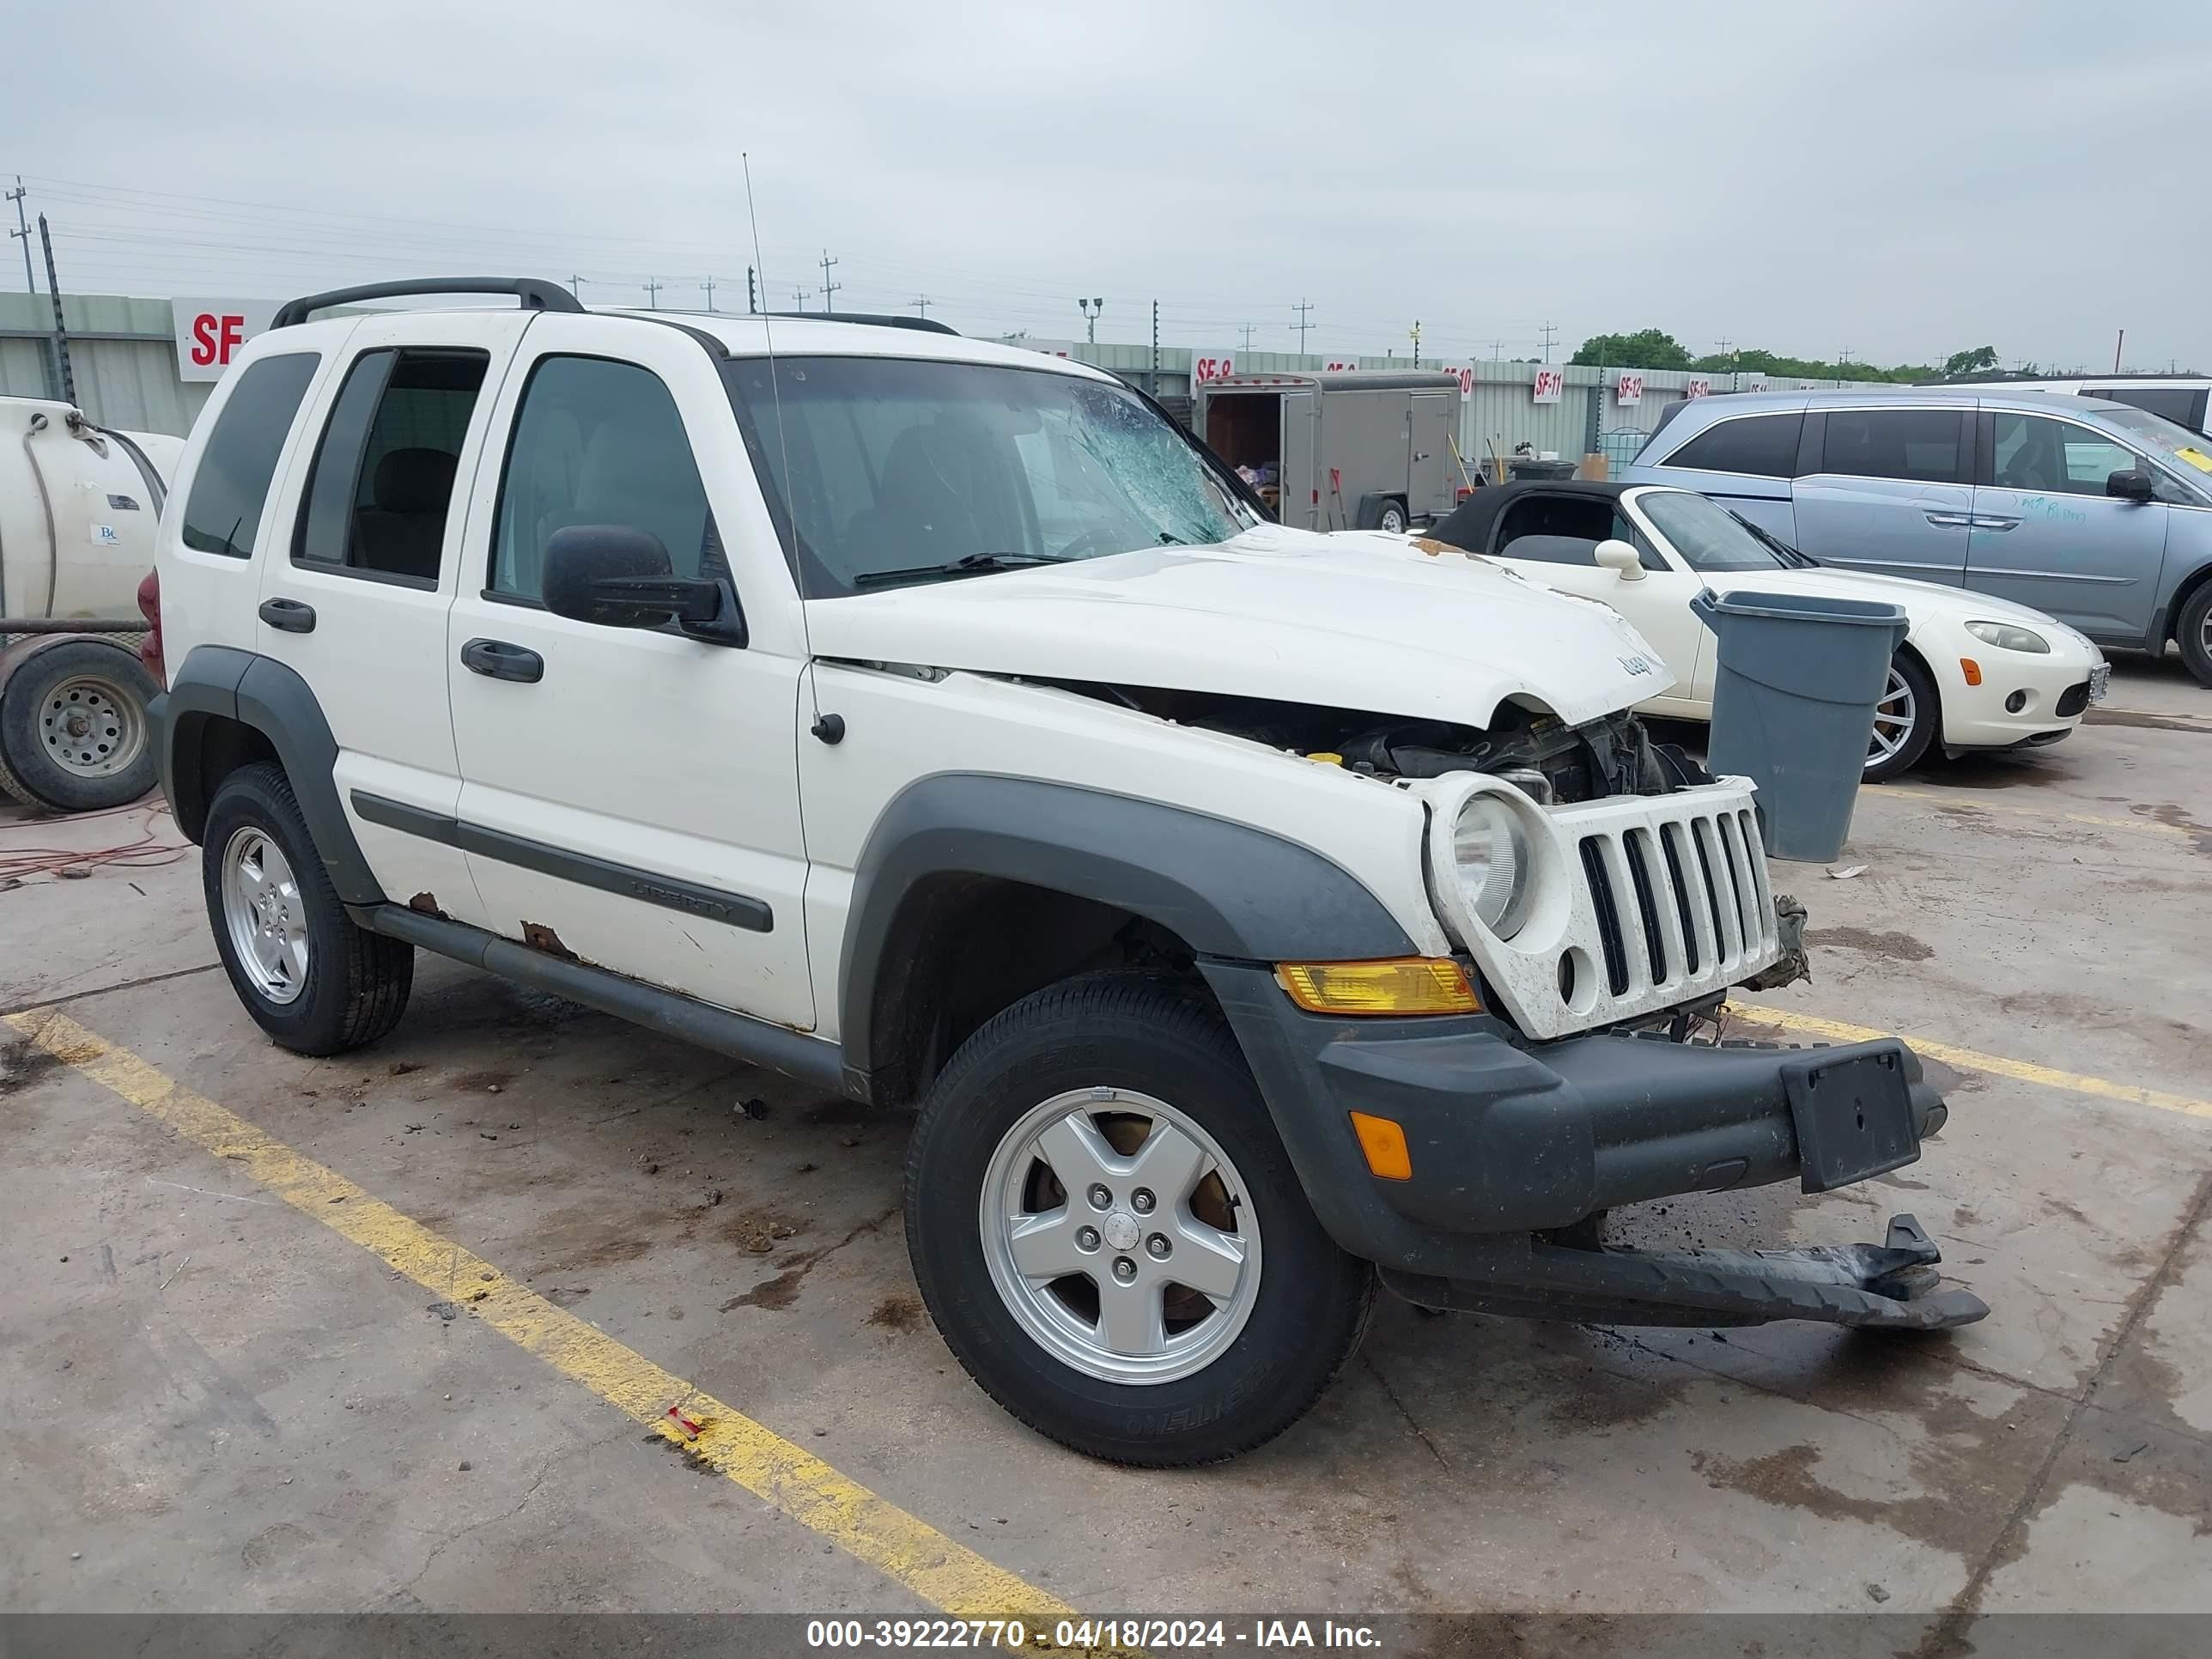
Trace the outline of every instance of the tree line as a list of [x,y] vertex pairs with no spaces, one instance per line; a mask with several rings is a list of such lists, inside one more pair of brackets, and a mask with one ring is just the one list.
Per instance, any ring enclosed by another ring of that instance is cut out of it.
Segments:
[[1815,361],[1751,348],[1695,356],[1664,330],[1648,328],[1632,332],[1599,334],[1585,341],[1569,360],[1571,364],[1711,374],[1747,373],[1778,377],[1910,382],[1939,380],[1995,370],[2000,362],[1994,347],[1983,345],[1954,353],[1941,364],[1899,364],[1886,368],[1869,363]]

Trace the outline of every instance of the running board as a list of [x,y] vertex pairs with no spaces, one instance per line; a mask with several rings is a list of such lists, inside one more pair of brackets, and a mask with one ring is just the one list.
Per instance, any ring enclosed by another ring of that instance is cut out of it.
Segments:
[[1772,1250],[1728,1249],[1674,1251],[1567,1248],[1528,1234],[1499,1240],[1496,1261],[1480,1275],[1446,1279],[1382,1268],[1383,1284],[1402,1297],[1426,1307],[1583,1323],[1661,1326],[1743,1326],[1789,1318],[1893,1330],[1936,1330],[1972,1323],[1986,1316],[1989,1307],[1970,1291],[1936,1288],[1940,1251],[1912,1216],[1902,1213],[1890,1219],[1886,1243]]

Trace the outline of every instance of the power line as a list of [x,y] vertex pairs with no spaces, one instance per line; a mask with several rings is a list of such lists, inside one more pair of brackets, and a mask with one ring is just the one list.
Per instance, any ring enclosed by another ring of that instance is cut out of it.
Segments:
[[1301,355],[1304,355],[1306,349],[1306,337],[1309,327],[1308,314],[1314,308],[1311,303],[1302,300],[1291,307],[1298,313],[1298,319],[1295,325],[1298,334],[1299,343],[1298,349]]

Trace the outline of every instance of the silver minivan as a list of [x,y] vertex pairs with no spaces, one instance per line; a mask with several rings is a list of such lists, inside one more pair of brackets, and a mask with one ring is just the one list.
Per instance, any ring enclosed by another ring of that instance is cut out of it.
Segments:
[[1627,482],[1674,484],[1703,492],[1820,562],[1966,587],[2009,599],[2055,617],[2106,647],[2159,652],[2173,641],[2198,682],[2212,686],[2212,440],[2127,404],[2048,393],[1961,387],[1955,390],[1823,391],[1717,395],[1676,404],[1621,477]]

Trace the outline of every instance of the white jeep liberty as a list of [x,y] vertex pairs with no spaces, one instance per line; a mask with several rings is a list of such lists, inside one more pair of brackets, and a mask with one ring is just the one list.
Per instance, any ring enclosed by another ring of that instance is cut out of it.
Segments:
[[[587,312],[557,285],[529,279],[423,279],[297,300],[230,369],[193,431],[159,544],[159,626],[172,679],[154,714],[165,792],[204,855],[206,904],[222,958],[245,1008],[276,1042],[319,1055],[375,1041],[401,1017],[420,946],[890,1109],[916,1109],[904,1198],[914,1272],[943,1337],[984,1389],[1041,1431],[1105,1459],[1169,1465],[1228,1456],[1275,1435],[1308,1409],[1358,1340],[1376,1279],[1420,1304],[1584,1321],[1717,1325],[1787,1317],[1930,1329],[1986,1312],[1967,1291],[1935,1288],[1935,1246],[1904,1216],[1882,1244],[1772,1253],[1607,1250],[1595,1224],[1611,1205],[1793,1177],[1819,1191],[1910,1163],[1945,1110],[1902,1042],[1814,1050],[1685,1042],[1695,1016],[1786,953],[1747,782],[1711,779],[1626,714],[1666,671],[1614,613],[1455,552],[1279,529],[1231,472],[1138,392],[1096,370],[911,323]],[[518,307],[376,311],[309,322],[312,311],[399,295],[510,295]]]

